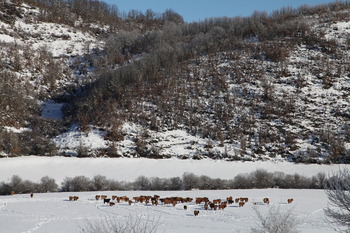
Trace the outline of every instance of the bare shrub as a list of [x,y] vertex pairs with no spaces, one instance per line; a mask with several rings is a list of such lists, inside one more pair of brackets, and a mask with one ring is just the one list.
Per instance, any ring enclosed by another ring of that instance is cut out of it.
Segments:
[[284,212],[281,211],[279,207],[273,206],[269,208],[268,212],[264,215],[260,212],[259,211],[257,207],[254,207],[257,216],[259,221],[258,226],[257,228],[253,228],[251,229],[251,233],[267,233],[265,232],[274,233],[296,233],[300,231],[297,231],[298,220],[293,215],[292,210],[294,209],[290,209]]
[[279,45],[266,45],[262,48],[265,53],[266,58],[274,62],[281,62],[285,60],[289,56],[290,50],[287,46],[281,46],[281,44],[277,44]]
[[112,233],[110,232],[119,233],[153,233],[157,232],[158,227],[160,224],[160,218],[140,215],[132,215],[128,217],[127,216],[127,220],[123,219],[119,219],[114,217],[109,216],[105,218],[93,221],[86,220],[85,226],[81,227],[81,233]]

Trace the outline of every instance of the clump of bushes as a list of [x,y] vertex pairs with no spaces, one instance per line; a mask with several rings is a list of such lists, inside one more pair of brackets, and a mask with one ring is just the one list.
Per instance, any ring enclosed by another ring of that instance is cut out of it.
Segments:
[[8,195],[12,193],[10,192],[19,193],[27,193],[38,192],[42,193],[49,192],[56,192],[60,190],[59,187],[54,179],[47,176],[43,177],[38,183],[27,180],[24,180],[20,177],[17,175],[13,175],[9,183],[3,182],[0,183],[0,195]]
[[262,169],[258,169],[248,174],[240,174],[232,179],[211,178],[204,175],[199,176],[192,173],[184,173],[182,177],[163,178],[155,177],[150,178],[143,176],[138,177],[132,182],[119,181],[108,179],[104,176],[100,175],[96,175],[91,179],[84,176],[78,176],[71,178],[68,177],[64,179],[60,186],[56,184],[55,180],[47,176],[44,177],[37,183],[26,180],[22,180],[19,176],[15,175],[12,177],[10,182],[4,182],[0,183],[0,195],[8,195],[13,191],[17,193],[44,192],[67,192],[121,190],[125,191],[130,190],[155,190],[159,191],[176,190],[190,190],[194,189],[207,190],[230,189],[239,189],[280,188],[287,189],[291,188],[296,189],[323,189],[327,179],[325,173],[320,173],[310,178],[296,174],[292,175],[281,172],[269,172]]

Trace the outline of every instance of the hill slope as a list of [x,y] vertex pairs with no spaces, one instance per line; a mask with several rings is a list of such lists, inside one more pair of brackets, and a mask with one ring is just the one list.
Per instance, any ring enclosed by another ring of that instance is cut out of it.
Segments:
[[0,102],[1,109],[0,150],[4,156],[11,156],[31,154],[42,155],[55,155],[164,158],[172,157],[200,159],[205,157],[229,160],[259,160],[274,159],[313,163],[348,163],[350,157],[349,96],[349,39],[347,34],[350,29],[349,4],[343,1],[317,7],[285,8],[268,15],[263,12],[256,12],[250,17],[208,19],[202,22],[186,24],[177,13],[170,10],[160,15],[138,12],[122,17],[111,6],[97,2],[104,11],[93,20],[86,10],[62,4],[64,16],[75,20],[67,23],[60,13],[55,12],[48,1],[20,3],[1,3],[1,15],[0,40],[2,44],[0,60],[1,72],[1,94],[5,96]]

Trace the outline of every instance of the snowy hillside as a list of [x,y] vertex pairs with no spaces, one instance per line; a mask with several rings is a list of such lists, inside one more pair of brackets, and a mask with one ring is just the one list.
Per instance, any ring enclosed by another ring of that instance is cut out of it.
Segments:
[[85,53],[89,53],[88,49],[95,49],[100,43],[96,38],[96,37],[87,32],[83,32],[69,26],[52,23],[41,22],[37,20],[41,12],[39,8],[32,7],[26,4],[23,4],[17,7],[18,12],[21,14],[21,18],[16,19],[13,25],[1,21],[1,30],[0,41],[7,43],[16,43],[20,46],[25,45],[29,45],[35,51],[44,48],[55,57],[77,56],[82,55]]
[[90,5],[76,2],[46,1],[34,2],[28,0],[22,3],[6,2],[0,3],[0,68],[0,94],[5,97],[0,99],[0,155],[7,157],[27,155],[47,156],[152,158],[207,159],[234,161],[282,161],[306,163],[349,163],[350,151],[349,47],[350,9],[349,4],[341,2],[313,7],[304,6],[298,9],[282,9],[270,15],[256,12],[250,17],[208,19],[202,22],[186,24],[175,11],[168,11],[161,14],[144,14],[140,12],[123,16],[113,7],[98,1]]

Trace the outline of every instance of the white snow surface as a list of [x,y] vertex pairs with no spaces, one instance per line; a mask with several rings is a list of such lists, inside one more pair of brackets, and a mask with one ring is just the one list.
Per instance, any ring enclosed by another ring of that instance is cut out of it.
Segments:
[[92,150],[104,148],[108,147],[107,146],[107,141],[103,139],[105,132],[95,128],[93,128],[88,132],[82,132],[79,130],[77,125],[72,125],[72,127],[66,132],[56,137],[54,141],[60,148],[65,150],[67,154],[67,152],[76,153],[72,151],[74,151],[79,148],[82,147],[88,148]]
[[298,174],[309,177],[313,176],[322,171],[327,175],[337,171],[343,168],[350,168],[350,165],[338,165],[296,164],[288,162],[259,161],[251,162],[242,162],[238,161],[232,162],[217,160],[206,159],[198,160],[183,160],[174,158],[161,160],[141,158],[87,158],[65,157],[47,157],[25,156],[27,157],[7,158],[0,159],[0,181],[9,181],[13,175],[18,175],[24,179],[39,182],[42,177],[49,176],[55,179],[59,185],[66,177],[82,176],[81,175],[91,178],[96,175],[103,175],[110,179],[121,181],[134,181],[138,176],[167,178],[180,177],[186,172],[192,173],[196,175],[205,175],[212,178],[233,179],[236,175],[249,173],[259,169],[264,169],[270,172],[279,171],[288,174]]
[[[158,221],[158,232],[175,233],[215,233],[250,232],[251,228],[256,228],[259,222],[254,207],[264,216],[270,208],[278,208],[281,213],[290,212],[298,222],[297,231],[304,233],[322,233],[345,232],[337,226],[326,221],[324,209],[327,205],[327,197],[323,190],[309,190],[253,189],[251,190],[205,190],[183,191],[122,191],[67,193],[58,193],[34,194],[34,198],[30,198],[29,194],[22,194],[10,196],[0,196],[0,224],[2,233],[12,233],[16,232],[25,233],[68,233],[81,232],[82,227],[86,226],[87,222],[94,223],[99,223],[108,219],[123,223],[132,218],[140,218],[141,222]],[[169,197],[207,197],[211,200],[218,199],[225,199],[230,196],[235,197],[248,197],[249,201],[242,207],[238,207],[238,203],[230,204],[223,210],[204,210],[203,204],[197,204],[193,201],[189,203],[179,203],[175,206],[160,204],[154,207],[150,204],[136,203],[129,205],[123,201],[113,206],[105,205],[102,200],[96,201],[95,195],[107,195],[110,199],[111,195],[132,197],[143,195],[158,195],[162,198]],[[69,201],[69,196],[79,196],[78,201]],[[263,197],[269,197],[270,201],[269,205],[263,203]],[[291,204],[287,204],[289,198],[295,199]],[[194,216],[194,210],[200,211],[198,216]],[[187,210],[184,210],[184,205],[187,205]]]

